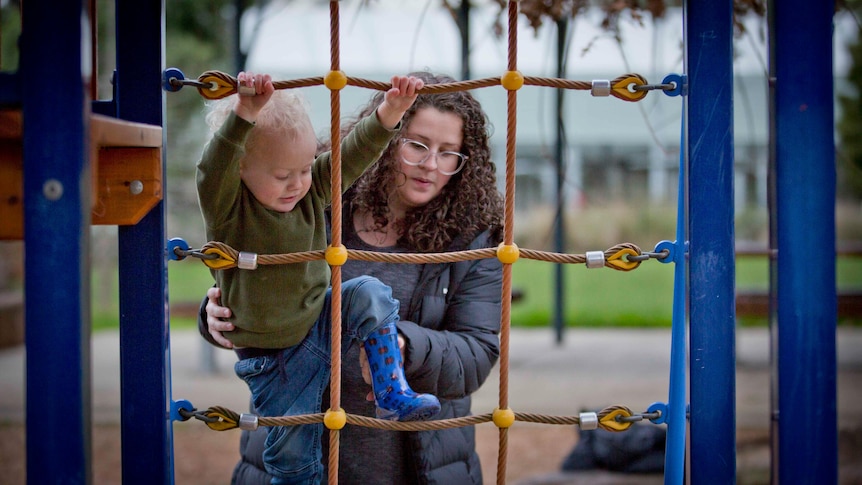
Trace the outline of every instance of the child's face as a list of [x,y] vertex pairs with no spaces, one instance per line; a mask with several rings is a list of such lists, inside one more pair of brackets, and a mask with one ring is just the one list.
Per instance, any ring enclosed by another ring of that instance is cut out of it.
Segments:
[[254,133],[254,143],[249,146],[243,159],[240,174],[242,180],[258,201],[270,210],[281,212],[290,212],[307,193],[311,184],[311,168],[315,157],[316,143],[313,133],[301,134],[292,140],[281,132],[261,130]]

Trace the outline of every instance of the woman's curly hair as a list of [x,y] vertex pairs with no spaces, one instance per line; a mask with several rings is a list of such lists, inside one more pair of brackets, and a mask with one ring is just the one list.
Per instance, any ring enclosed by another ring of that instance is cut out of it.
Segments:
[[[496,168],[491,159],[489,142],[490,136],[487,116],[478,101],[466,90],[439,94],[420,94],[402,119],[402,132],[406,130],[416,112],[426,108],[433,108],[446,113],[452,113],[463,119],[463,141],[459,151],[469,157],[462,170],[453,176],[438,195],[424,206],[409,210],[397,228],[401,236],[400,243],[417,252],[441,252],[447,250],[458,235],[466,244],[484,230],[491,229],[494,242],[499,242],[503,215],[503,198],[496,186]],[[371,166],[353,185],[345,196],[355,206],[371,211],[377,229],[385,227],[389,220],[388,202],[397,185],[404,182],[400,159],[396,156],[399,137],[395,137],[383,153],[379,161]],[[343,127],[343,133],[349,132],[361,118],[372,114],[383,101],[384,92],[375,95],[365,108],[360,111],[356,119]],[[415,72],[408,75],[422,79],[426,85],[455,82],[451,77],[423,72]]]

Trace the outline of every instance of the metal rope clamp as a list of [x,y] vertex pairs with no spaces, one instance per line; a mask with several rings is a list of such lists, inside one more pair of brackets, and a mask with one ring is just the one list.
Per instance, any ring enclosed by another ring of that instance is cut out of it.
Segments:
[[581,412],[579,415],[579,419],[580,429],[585,430],[594,430],[598,428],[598,421],[597,413],[593,412]]
[[611,84],[610,80],[593,80],[591,84],[591,95],[595,97],[606,97],[610,95],[611,91]]
[[253,270],[257,268],[258,264],[258,256],[256,253],[248,252],[239,252],[237,262],[237,267],[240,269],[244,269]]
[[259,417],[253,414],[245,413],[241,413],[239,418],[238,425],[241,430],[246,430],[253,431],[258,429],[259,425]]
[[585,253],[586,261],[586,266],[588,269],[603,268],[605,263],[604,252],[602,251],[589,251]]

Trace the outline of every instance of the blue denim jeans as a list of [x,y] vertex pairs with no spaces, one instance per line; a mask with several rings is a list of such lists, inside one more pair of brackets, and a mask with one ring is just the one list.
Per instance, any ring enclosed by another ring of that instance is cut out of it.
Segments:
[[[235,365],[235,373],[249,385],[255,409],[262,416],[281,416],[320,413],[322,395],[330,379],[331,287],[327,292],[323,309],[317,321],[303,341],[296,345],[267,355],[240,360]],[[325,430],[322,423],[271,427],[268,431],[264,456],[266,470],[273,476],[272,484],[303,484],[316,485],[324,481],[322,464],[321,435]],[[361,276],[342,283],[342,356],[353,342],[365,340],[371,332],[398,319],[399,302],[391,297],[391,288],[373,277]],[[360,365],[357,361],[345,365]]]

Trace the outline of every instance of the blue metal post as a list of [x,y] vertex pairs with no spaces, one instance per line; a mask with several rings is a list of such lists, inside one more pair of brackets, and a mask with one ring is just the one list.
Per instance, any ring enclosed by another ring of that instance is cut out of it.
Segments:
[[[136,225],[119,227],[120,336],[123,482],[128,483],[173,483],[173,461],[172,424],[170,420],[171,383],[167,291],[165,205],[162,201]],[[160,126],[164,124],[164,99],[160,81],[164,65],[164,2],[116,2],[117,76],[117,109],[120,118]],[[163,163],[162,181],[166,180]]]
[[[556,199],[556,207],[554,225],[554,249],[559,253],[564,253],[566,246],[565,216],[566,212],[566,206],[564,190],[565,186],[564,182],[566,178],[565,169],[566,136],[564,122],[564,89],[556,89],[556,138],[555,145]],[[555,263],[554,268],[554,287],[555,291],[554,300],[553,323],[555,331],[555,343],[560,346],[563,342],[566,323],[565,314],[565,264]],[[556,21],[557,45],[557,78],[566,78],[566,57],[568,53],[566,49],[566,38],[569,24],[567,18]]]
[[[27,3],[28,15],[23,16],[19,78],[23,118],[25,270],[26,356],[26,421],[27,479],[30,484],[87,483],[91,481],[91,427],[89,325],[90,315],[89,254],[91,183],[86,141],[88,137],[87,92],[81,72],[89,73],[82,50],[84,2],[35,0]],[[58,89],[58,74],[62,76],[62,89]]]
[[735,409],[735,295],[733,167],[732,1],[690,0],[685,5],[686,70],[689,82],[687,102],[688,201],[690,308],[690,474],[692,483],[734,483],[736,474]]
[[[687,428],[686,403],[686,337],[686,284],[687,280],[686,205],[685,192],[687,177],[684,149],[680,155],[679,170],[676,239],[672,248],[674,267],[673,318],[672,322],[669,385],[669,396],[667,414],[665,421],[667,425],[667,434],[665,464],[665,485],[675,485],[684,483],[685,442]],[[683,127],[685,122],[683,115]]]
[[789,0],[770,4],[771,44],[772,104],[775,110],[773,140],[775,192],[771,241],[777,252],[777,262],[773,263],[773,291],[777,296],[777,321],[771,322],[778,338],[772,342],[777,360],[777,402],[774,393],[773,440],[778,446],[773,452],[773,482],[812,483],[837,483],[836,326],[837,304],[835,262],[835,170],[832,43],[832,19],[834,6],[832,1]]
[[21,101],[21,86],[19,72],[0,72],[0,106],[7,105],[18,105]]

